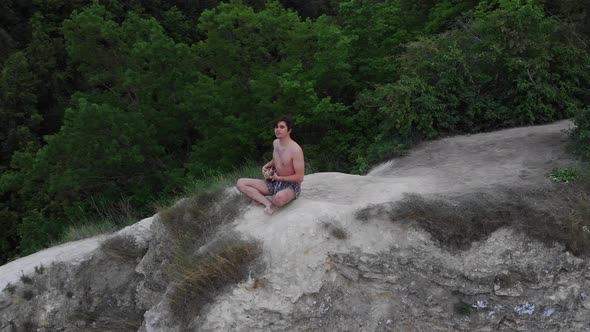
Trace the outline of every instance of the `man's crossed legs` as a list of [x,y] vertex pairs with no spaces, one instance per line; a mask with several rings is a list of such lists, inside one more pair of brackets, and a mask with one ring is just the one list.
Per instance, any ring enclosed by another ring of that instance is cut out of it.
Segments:
[[264,213],[271,215],[274,211],[274,207],[277,206],[282,207],[299,196],[300,188],[300,183],[277,182],[279,181],[272,182],[268,180],[266,180],[243,178],[238,180],[236,186],[240,192],[244,193],[248,197],[252,199],[255,203],[259,203],[265,206]]

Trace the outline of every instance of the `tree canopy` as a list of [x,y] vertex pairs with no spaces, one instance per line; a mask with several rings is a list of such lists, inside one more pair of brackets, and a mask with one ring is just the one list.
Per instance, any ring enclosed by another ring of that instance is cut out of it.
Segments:
[[294,137],[303,146],[309,166],[316,171],[365,172],[369,166],[400,153],[414,142],[450,134],[477,132],[575,117],[578,153],[590,159],[590,89],[590,8],[587,2],[543,0],[408,0],[222,1],[147,1],[125,0],[33,1],[5,1],[0,7],[0,162],[0,263],[47,246],[84,215],[95,213],[97,204],[112,204],[123,200],[138,209],[145,209],[154,199],[164,194],[181,191],[187,179],[197,179],[234,169],[247,162],[268,158],[272,139],[271,120],[286,113],[296,119]]

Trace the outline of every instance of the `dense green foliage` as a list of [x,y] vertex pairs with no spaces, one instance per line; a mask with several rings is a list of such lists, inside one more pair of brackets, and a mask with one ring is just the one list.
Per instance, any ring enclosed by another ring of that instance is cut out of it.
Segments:
[[362,0],[201,1],[71,0],[4,1],[0,8],[0,224],[0,263],[46,246],[89,215],[101,213],[96,208],[124,202],[141,213],[155,198],[184,190],[186,183],[231,170],[249,161],[267,159],[272,138],[271,121],[279,115],[290,114],[296,119],[295,139],[303,146],[308,164],[316,171],[327,170],[363,173],[372,164],[399,153],[415,141],[451,134],[491,130],[502,127],[542,123],[573,116],[578,127],[574,133],[579,154],[590,159],[590,55],[590,5],[579,1],[533,0],[396,0],[374,1]]
[[[538,124],[570,116],[582,106],[590,78],[587,69],[590,65],[588,54],[579,40],[568,38],[573,33],[553,20],[545,18],[541,7],[530,4],[519,5],[508,1],[489,13],[482,6],[477,8],[476,15],[477,19],[457,29],[408,43],[405,52],[398,58],[400,78],[393,83],[379,85],[373,90],[368,90],[357,100],[358,108],[369,108],[382,117],[377,134],[378,143],[370,148],[377,149],[376,157],[381,159],[383,151],[380,145],[399,141],[399,137],[433,138],[442,134],[484,131],[506,126]],[[385,151],[392,151],[389,146]]]

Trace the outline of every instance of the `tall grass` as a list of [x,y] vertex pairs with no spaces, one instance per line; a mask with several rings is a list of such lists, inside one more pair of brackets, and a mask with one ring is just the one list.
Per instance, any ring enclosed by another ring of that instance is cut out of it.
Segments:
[[[246,162],[245,164],[227,173],[214,172],[202,177],[188,179],[184,192],[186,194],[191,194],[201,192],[222,190],[229,187],[233,187],[239,178],[258,178],[262,179],[261,168],[263,163],[257,164],[253,162]],[[312,163],[306,160],[305,169],[305,175],[315,172],[315,168]]]
[[214,172],[203,176],[199,178],[192,178],[188,179],[184,189],[184,194],[190,194],[202,192],[223,190],[224,189],[234,186],[237,180],[244,177],[249,178],[261,178],[261,167],[252,162],[248,162],[238,168],[226,173]]
[[237,179],[244,177],[260,178],[260,167],[252,162],[247,162],[246,164],[227,173],[212,173],[201,178],[187,178],[185,187],[180,192],[172,193],[163,193],[145,208],[141,210],[134,209],[127,201],[123,200],[115,204],[107,204],[100,202],[93,201],[91,205],[92,209],[88,212],[81,212],[76,219],[71,221],[71,225],[64,232],[61,238],[52,244],[55,245],[67,242],[91,237],[102,234],[112,233],[132,224],[145,217],[146,211],[157,212],[163,211],[185,197],[200,193],[213,192],[218,192],[229,187],[234,186]]
[[87,328],[79,330],[83,331],[112,332],[135,332],[140,328],[143,321],[143,312],[135,311],[127,309],[123,309],[112,312],[86,312],[79,310],[70,316],[70,320],[86,322]]
[[64,232],[61,238],[54,242],[53,245],[59,244],[91,237],[101,234],[111,233],[118,230],[135,223],[142,217],[143,212],[132,207],[128,200],[121,200],[116,203],[107,203],[96,201],[91,201],[91,208],[90,212],[82,211],[75,217],[75,220],[71,220],[71,224]]
[[121,235],[114,235],[104,240],[101,244],[101,248],[104,253],[109,257],[115,260],[126,262],[134,261],[136,259],[144,255],[144,250],[139,248],[134,237],[129,235],[125,236]]
[[235,219],[248,200],[241,194],[226,194],[222,190],[212,191],[202,191],[206,188],[220,188],[215,186],[204,186],[200,185],[194,188],[200,190],[168,207],[163,209],[159,213],[159,218],[169,232],[172,239],[172,258],[167,272],[174,282],[168,295],[173,315],[185,325],[200,312],[203,304],[211,300],[222,287],[243,280],[247,275],[248,268],[258,255],[258,246],[250,242],[239,240],[215,240],[213,236],[221,226]]

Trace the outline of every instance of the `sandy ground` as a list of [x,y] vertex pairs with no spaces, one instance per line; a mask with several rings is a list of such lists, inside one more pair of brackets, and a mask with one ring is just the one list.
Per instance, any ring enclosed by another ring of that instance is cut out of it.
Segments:
[[[369,230],[360,228],[349,218],[353,211],[366,205],[397,200],[406,192],[423,193],[438,193],[474,189],[494,185],[525,185],[546,181],[546,175],[554,167],[573,163],[564,152],[568,137],[566,130],[574,125],[569,121],[561,121],[549,125],[510,129],[495,132],[447,138],[425,143],[414,149],[405,157],[396,159],[377,167],[366,176],[361,176],[338,173],[319,173],[306,176],[301,198],[268,218],[259,208],[251,207],[236,224],[236,229],[246,235],[262,241],[269,262],[270,274],[274,287],[293,302],[306,292],[317,291],[318,279],[324,276],[321,266],[327,252],[342,251],[342,244],[325,241],[326,233],[318,225],[323,222],[340,223],[351,233],[363,234],[363,236],[352,236],[349,244],[366,252],[375,252],[383,249],[381,243],[404,242],[403,238],[391,232],[375,227]],[[70,262],[74,264],[87,258],[99,245],[104,235],[59,245],[16,260],[0,267],[0,290],[7,284],[16,282],[21,275],[33,273],[36,266],[42,265],[46,267],[55,262]],[[133,228],[135,235],[146,238],[152,218],[147,218]],[[278,310],[285,304],[281,301],[272,301],[268,303]],[[279,262],[289,260],[289,265],[285,266]]]

